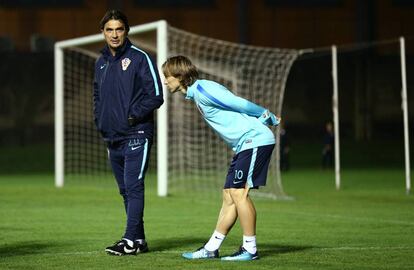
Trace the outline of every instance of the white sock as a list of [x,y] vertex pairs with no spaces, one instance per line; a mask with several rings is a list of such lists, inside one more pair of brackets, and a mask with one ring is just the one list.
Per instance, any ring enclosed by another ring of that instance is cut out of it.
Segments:
[[214,251],[220,248],[220,247],[226,236],[222,234],[217,231],[214,231],[214,232],[209,240],[205,245],[204,248],[209,251]]
[[137,239],[134,241],[141,245],[145,243],[147,241],[144,239]]
[[256,236],[244,236],[243,234],[243,248],[249,252],[249,253],[254,254],[257,252],[256,241]]

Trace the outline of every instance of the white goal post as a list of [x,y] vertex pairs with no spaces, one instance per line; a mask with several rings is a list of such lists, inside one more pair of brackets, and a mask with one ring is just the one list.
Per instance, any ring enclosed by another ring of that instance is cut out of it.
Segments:
[[[398,41],[399,46],[401,77],[401,109],[403,113],[404,145],[405,175],[406,194],[410,194],[411,190],[411,174],[410,157],[409,134],[408,108],[407,97],[407,87],[406,64],[405,41],[405,37],[400,37]],[[339,190],[341,185],[340,162],[340,151],[339,114],[339,110],[338,105],[339,101],[338,94],[338,66],[337,53],[338,49],[336,45],[332,45],[331,48],[332,81],[333,85],[332,106],[335,140],[335,184],[336,190]],[[380,41],[375,43],[382,43]]]
[[401,88],[402,106],[403,115],[404,131],[404,136],[405,158],[405,167],[406,193],[410,195],[411,187],[411,178],[410,173],[411,169],[410,162],[410,157],[409,134],[409,126],[408,115],[407,92],[407,87],[406,64],[405,41],[405,37],[400,37],[399,41],[400,45],[400,54],[401,72],[402,90]]
[[340,144],[339,121],[339,110],[338,106],[339,102],[338,91],[338,81],[337,48],[334,44],[331,48],[332,60],[332,77],[333,87],[332,104],[334,131],[335,140],[334,141],[335,165],[335,184],[336,190],[340,190]]

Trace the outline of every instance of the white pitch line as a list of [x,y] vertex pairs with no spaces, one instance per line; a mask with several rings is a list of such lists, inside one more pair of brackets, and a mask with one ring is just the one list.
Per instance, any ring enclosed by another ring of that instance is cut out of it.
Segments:
[[344,247],[314,247],[310,249],[327,250],[414,250],[414,245],[413,247],[407,246],[399,246],[391,247],[387,246],[383,247],[378,246],[362,247],[342,246]]
[[[102,250],[103,251],[99,250],[100,251],[90,251],[78,252],[74,252],[50,253],[45,253],[35,254],[38,255],[48,256],[59,255],[89,255],[103,253],[101,254],[106,254],[106,252]],[[185,250],[181,251],[174,251],[166,250],[164,251],[150,251],[150,253],[156,253],[175,254],[180,254],[184,252],[185,252]],[[32,255],[34,254],[29,254]]]
[[[340,250],[348,250],[352,251],[365,250],[414,250],[414,246],[383,246],[385,247],[377,246],[366,246],[368,247],[360,246],[354,246],[356,247],[348,246],[341,246],[337,247],[311,247],[306,250],[319,250],[326,251],[333,250],[331,251]],[[84,252],[74,252],[52,253],[47,253],[35,254],[35,255],[49,256],[70,255],[68,256],[75,255],[87,255],[98,254],[100,253],[105,254],[105,251],[86,251]],[[178,251],[178,250],[173,251],[171,250],[163,250],[161,251],[150,251],[150,253],[161,254],[175,254],[180,255],[187,250]],[[265,251],[269,252],[274,250],[267,249],[260,249],[262,252]],[[275,249],[274,252],[275,254],[279,253]]]

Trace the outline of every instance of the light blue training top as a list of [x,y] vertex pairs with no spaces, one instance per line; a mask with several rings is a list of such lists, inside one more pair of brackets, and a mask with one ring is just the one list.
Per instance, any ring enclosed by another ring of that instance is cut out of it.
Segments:
[[258,119],[266,109],[251,102],[235,95],[223,86],[213,81],[205,80],[197,80],[194,84],[187,88],[186,98],[194,101],[205,120],[232,149],[237,153],[242,151],[260,146],[275,144],[275,137],[270,129]]

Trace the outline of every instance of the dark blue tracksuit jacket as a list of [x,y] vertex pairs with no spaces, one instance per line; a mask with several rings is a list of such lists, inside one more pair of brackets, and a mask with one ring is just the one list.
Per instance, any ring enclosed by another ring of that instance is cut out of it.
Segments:
[[[113,57],[107,45],[102,51],[102,55],[97,61],[95,67],[94,94],[94,109],[95,123],[105,141],[112,142],[130,138],[152,138],[154,131],[154,120],[153,111],[158,108],[163,104],[163,95],[161,83],[157,68],[148,54],[131,44],[127,38],[124,45],[117,52]],[[128,118],[133,118],[133,124],[129,123]]]

